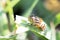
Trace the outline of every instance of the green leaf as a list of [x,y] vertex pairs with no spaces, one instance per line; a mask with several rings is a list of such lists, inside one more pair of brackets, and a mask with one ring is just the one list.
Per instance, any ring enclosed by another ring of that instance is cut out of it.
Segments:
[[42,39],[40,40],[49,40],[47,38],[35,31],[31,31],[38,37]]
[[20,26],[23,25],[21,26],[28,27],[30,32],[31,31],[38,37],[42,39],[40,40],[48,40],[48,38],[47,38],[43,35],[39,34],[43,31],[40,29],[39,29],[33,25],[30,25],[32,24],[25,22],[27,21],[22,21],[24,22],[20,24]]
[[55,18],[54,21],[56,27],[59,23],[60,25],[60,13],[58,13]]
[[56,40],[60,40],[60,31],[59,31],[57,32],[56,33]]

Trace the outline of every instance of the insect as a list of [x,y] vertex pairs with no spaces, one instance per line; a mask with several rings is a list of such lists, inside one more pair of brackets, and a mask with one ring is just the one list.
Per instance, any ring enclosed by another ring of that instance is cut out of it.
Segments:
[[31,24],[35,25],[36,27],[40,29],[45,30],[46,26],[45,28],[45,24],[43,20],[43,19],[36,16],[31,16],[27,19],[29,20]]

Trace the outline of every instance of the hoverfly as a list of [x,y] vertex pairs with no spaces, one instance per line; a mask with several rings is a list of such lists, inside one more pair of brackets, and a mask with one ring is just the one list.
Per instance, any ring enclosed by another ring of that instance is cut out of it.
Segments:
[[40,29],[45,30],[46,26],[45,28],[45,24],[43,20],[43,19],[36,16],[31,16],[27,19],[29,20],[31,24],[35,25],[36,27]]

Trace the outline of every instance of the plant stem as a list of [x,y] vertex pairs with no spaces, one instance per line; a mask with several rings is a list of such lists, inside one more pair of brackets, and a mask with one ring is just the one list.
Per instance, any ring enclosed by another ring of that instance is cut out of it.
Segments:
[[50,22],[51,30],[51,40],[56,40],[56,34],[55,27],[53,21]]
[[32,12],[34,8],[38,2],[40,0],[34,0],[33,5],[32,3],[31,7],[22,15],[26,17],[30,16],[30,15]]
[[12,32],[13,31],[14,21],[13,9],[11,6],[10,1],[11,0],[7,0],[7,4],[8,6],[7,10],[9,19],[8,18],[8,23],[10,32]]

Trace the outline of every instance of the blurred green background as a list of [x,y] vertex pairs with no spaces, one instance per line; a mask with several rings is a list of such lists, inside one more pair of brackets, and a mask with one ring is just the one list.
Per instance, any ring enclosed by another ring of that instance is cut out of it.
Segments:
[[[60,24],[60,6],[59,5],[60,5],[60,1],[59,0],[55,0],[55,1],[54,0],[0,0],[0,34],[1,36],[4,36],[8,34],[10,34],[16,31],[16,26],[17,24],[14,22],[18,19],[16,19],[16,15],[22,16],[22,17],[25,17],[28,18],[30,15],[33,15],[33,14],[43,19],[45,23],[47,24],[47,27],[48,27],[48,31],[51,31],[51,39],[50,40],[60,40],[60,25],[59,24]],[[28,39],[24,39],[24,40],[47,40],[48,38],[45,38],[45,36],[41,35],[38,32],[40,32],[35,30],[35,28],[32,28],[34,31],[31,32],[31,29],[27,32]],[[6,39],[6,40],[17,40],[14,38],[18,36],[15,36],[16,34],[14,35],[15,37],[12,37],[12,38],[8,38],[8,39]],[[25,22],[25,25],[28,25],[28,24],[26,24],[27,22]],[[4,38],[0,40],[5,40]],[[39,35],[39,36],[36,36],[36,35]],[[21,40],[21,39],[18,39],[18,40]],[[24,24],[24,22],[22,22]],[[52,37],[54,37],[53,39]],[[30,25],[29,28],[30,28]],[[55,34],[53,35],[53,34]],[[10,35],[10,36],[12,36]],[[33,37],[33,36],[35,36]],[[20,19],[20,18],[19,18]],[[24,25],[23,26],[24,26]],[[35,32],[36,31],[36,32]],[[54,32],[54,33],[53,33]],[[32,38],[31,37],[32,37]],[[41,38],[40,37],[41,37]],[[34,38],[34,39],[33,38]]]

